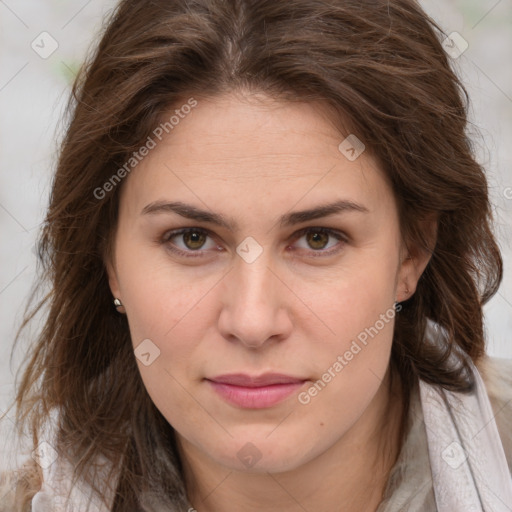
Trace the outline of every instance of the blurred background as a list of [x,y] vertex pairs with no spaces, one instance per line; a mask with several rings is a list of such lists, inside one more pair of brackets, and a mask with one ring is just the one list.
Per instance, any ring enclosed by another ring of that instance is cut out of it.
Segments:
[[[4,412],[12,396],[16,370],[25,356],[23,340],[11,358],[12,345],[36,272],[34,246],[47,203],[57,144],[63,128],[59,123],[73,78],[89,46],[96,41],[96,34],[102,29],[102,18],[116,3],[110,0],[0,0],[0,278],[0,413]],[[485,308],[489,353],[494,356],[512,358],[512,67],[512,0],[426,0],[421,2],[426,11],[435,19],[449,37],[445,47],[470,94],[472,130],[479,161],[486,166],[497,221],[496,228],[505,261],[505,278],[499,292]],[[37,324],[24,337],[29,337],[37,331]]]

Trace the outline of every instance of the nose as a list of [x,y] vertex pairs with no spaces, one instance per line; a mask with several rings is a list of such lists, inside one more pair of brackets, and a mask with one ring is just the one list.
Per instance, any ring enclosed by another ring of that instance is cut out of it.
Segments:
[[240,257],[235,260],[234,267],[227,275],[223,284],[223,305],[219,319],[219,331],[227,339],[231,341],[237,341],[252,349],[257,349],[270,340],[281,340],[287,338],[291,333],[293,326],[290,316],[288,301],[293,300],[293,295],[275,270],[271,270],[271,263],[264,253],[255,261],[249,264]]

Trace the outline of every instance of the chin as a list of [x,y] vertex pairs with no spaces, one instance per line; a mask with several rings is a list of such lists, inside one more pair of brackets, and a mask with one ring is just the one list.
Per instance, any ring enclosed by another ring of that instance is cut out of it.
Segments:
[[[288,436],[288,443],[284,443],[282,439],[277,438],[273,439],[269,438],[268,433],[252,436],[246,434],[242,436],[233,438],[224,446],[217,444],[211,448],[210,457],[219,463],[233,471],[255,473],[280,473],[293,470],[315,456],[310,453],[314,450],[314,446],[305,446],[301,441],[293,441],[292,437]],[[219,452],[219,447],[225,448]]]

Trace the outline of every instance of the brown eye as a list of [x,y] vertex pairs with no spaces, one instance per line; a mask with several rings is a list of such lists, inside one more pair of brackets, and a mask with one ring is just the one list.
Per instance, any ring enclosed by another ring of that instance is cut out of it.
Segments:
[[182,234],[184,243],[188,249],[195,250],[200,249],[204,244],[208,236],[201,232],[197,231],[189,231]]
[[[313,228],[304,228],[297,233],[294,238],[296,240],[295,244],[301,252],[305,250],[313,256],[329,256],[341,251],[348,240],[347,236],[340,232],[331,229],[319,227],[319,228],[311,227]],[[300,243],[303,239],[305,241]]]
[[311,248],[317,250],[324,249],[328,243],[330,235],[324,232],[316,231],[310,231],[306,236],[307,241]]
[[[161,240],[161,243],[166,245],[167,249],[174,253],[184,256],[197,257],[206,255],[204,254],[212,249],[219,249],[210,235],[208,231],[198,228],[186,228],[166,233]],[[210,244],[208,247],[208,240]]]

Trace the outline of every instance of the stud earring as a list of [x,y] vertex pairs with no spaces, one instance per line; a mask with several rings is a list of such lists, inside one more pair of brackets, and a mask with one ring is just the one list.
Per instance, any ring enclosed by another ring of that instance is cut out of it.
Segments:
[[[113,302],[115,307],[119,313],[125,313],[124,307],[122,303],[119,298],[115,298]],[[120,308],[123,308],[123,310],[118,309]]]

